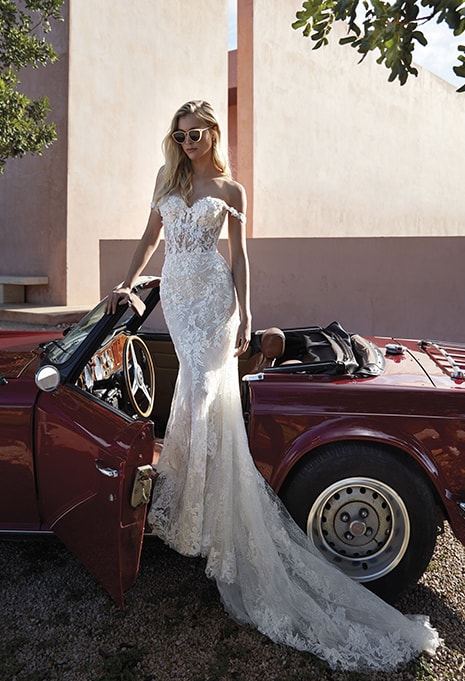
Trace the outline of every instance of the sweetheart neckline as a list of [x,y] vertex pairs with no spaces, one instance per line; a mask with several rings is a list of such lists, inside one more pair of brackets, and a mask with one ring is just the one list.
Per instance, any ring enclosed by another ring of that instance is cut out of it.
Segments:
[[210,199],[222,202],[226,206],[233,209],[233,210],[237,210],[223,199],[222,198],[209,195],[204,196],[197,199],[190,205],[178,194],[172,194],[171,196],[178,198],[182,202],[186,208],[190,209],[194,207],[198,203],[206,199]]
[[[162,204],[169,202],[168,201],[172,198],[176,198],[183,205],[186,210],[192,211],[197,204],[208,199],[221,203],[231,215],[239,219],[240,222],[245,224],[246,220],[245,214],[239,211],[234,207],[227,203],[224,199],[210,195],[203,196],[198,198],[190,205],[178,194],[173,193],[168,196],[160,202],[160,208]],[[152,208],[156,207],[155,206],[153,200],[152,202]]]

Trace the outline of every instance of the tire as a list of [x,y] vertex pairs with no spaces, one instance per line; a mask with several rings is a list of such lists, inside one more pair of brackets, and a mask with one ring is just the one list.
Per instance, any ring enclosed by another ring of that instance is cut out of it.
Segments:
[[437,518],[435,501],[430,485],[420,469],[399,452],[389,448],[366,442],[340,442],[323,447],[313,454],[307,455],[281,493],[282,500],[297,523],[308,535],[315,546],[328,560],[388,602],[394,602],[417,582],[428,565],[435,546],[437,534]]

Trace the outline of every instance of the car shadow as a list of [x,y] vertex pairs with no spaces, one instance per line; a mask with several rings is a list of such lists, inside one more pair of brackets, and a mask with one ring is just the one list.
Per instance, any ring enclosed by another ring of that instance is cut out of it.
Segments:
[[[407,595],[403,597],[394,605],[403,613],[407,615],[428,615],[431,625],[438,630],[439,635],[446,647],[460,652],[465,655],[465,623],[459,606],[454,610],[454,601],[463,598],[462,590],[455,590],[454,585],[439,585],[434,588],[424,584],[417,584],[415,588]],[[447,593],[440,593],[437,588],[445,588]]]

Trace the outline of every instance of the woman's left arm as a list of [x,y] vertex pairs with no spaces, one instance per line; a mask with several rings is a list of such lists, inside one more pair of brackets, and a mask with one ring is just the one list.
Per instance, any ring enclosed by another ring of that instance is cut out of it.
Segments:
[[[228,222],[228,231],[231,269],[239,306],[240,320],[235,346],[235,356],[242,354],[247,350],[251,335],[251,320],[249,283],[250,279],[246,243],[246,229],[245,222],[230,214]],[[233,199],[230,204],[240,213],[245,216],[246,212],[246,196],[244,188],[236,184]]]

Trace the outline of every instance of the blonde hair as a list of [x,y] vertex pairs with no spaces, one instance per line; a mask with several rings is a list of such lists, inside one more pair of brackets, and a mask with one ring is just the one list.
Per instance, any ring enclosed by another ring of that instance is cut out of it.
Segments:
[[187,202],[193,191],[192,180],[192,165],[190,160],[184,152],[181,146],[174,141],[171,136],[174,131],[178,130],[179,120],[182,116],[193,114],[199,119],[201,126],[211,128],[213,141],[212,148],[212,161],[218,171],[230,177],[231,173],[228,160],[227,152],[222,148],[220,128],[212,106],[204,100],[193,100],[186,103],[178,109],[172,120],[170,129],[163,141],[162,146],[165,157],[165,164],[160,172],[158,187],[153,197],[154,205],[158,205],[163,198],[172,194],[178,194]]

